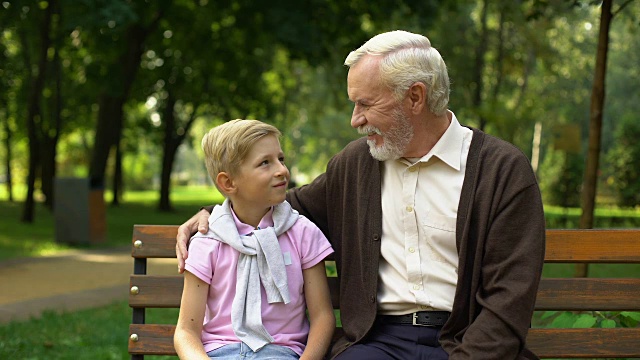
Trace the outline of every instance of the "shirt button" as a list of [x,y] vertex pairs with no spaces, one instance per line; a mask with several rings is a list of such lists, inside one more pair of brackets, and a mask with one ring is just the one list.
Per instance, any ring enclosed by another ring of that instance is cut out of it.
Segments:
[[410,173],[411,172],[413,172],[417,171],[417,167],[413,167],[409,168]]
[[419,290],[420,288],[420,286],[418,285],[414,285],[413,288],[415,290]]
[[406,209],[407,212],[411,212],[413,211],[413,207],[409,206],[407,206]]
[[375,296],[371,295],[369,299],[369,300],[371,303],[375,303]]
[[409,247],[409,252],[412,253],[416,252],[415,251],[415,249],[411,247],[410,249]]

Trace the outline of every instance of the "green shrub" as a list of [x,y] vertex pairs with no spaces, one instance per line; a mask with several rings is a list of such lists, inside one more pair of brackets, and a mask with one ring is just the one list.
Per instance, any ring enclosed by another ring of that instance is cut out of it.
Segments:
[[637,167],[640,162],[640,142],[637,141],[640,136],[640,123],[635,119],[624,119],[621,123],[616,134],[616,144],[607,154],[606,158],[608,176],[607,181],[616,192],[618,200],[618,205],[624,207],[634,207],[640,205],[640,169]]

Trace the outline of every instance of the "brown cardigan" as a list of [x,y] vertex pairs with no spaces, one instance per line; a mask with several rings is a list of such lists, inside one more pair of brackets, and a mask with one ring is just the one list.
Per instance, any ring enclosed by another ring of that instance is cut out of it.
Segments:
[[[440,342],[452,359],[538,359],[525,346],[525,338],[529,327],[543,264],[545,244],[545,226],[542,202],[536,179],[526,156],[511,144],[473,129],[473,137],[467,162],[467,167],[458,210],[456,237],[459,259],[458,281],[451,316],[441,331]],[[340,275],[341,319],[345,335],[334,344],[331,351],[332,358],[351,345],[362,340],[373,326],[377,309],[378,266],[382,228],[381,189],[381,163],[371,157],[365,139],[359,139],[349,144],[328,163],[327,170],[310,184],[290,191],[286,197],[292,206],[319,226],[335,248],[337,268]]]

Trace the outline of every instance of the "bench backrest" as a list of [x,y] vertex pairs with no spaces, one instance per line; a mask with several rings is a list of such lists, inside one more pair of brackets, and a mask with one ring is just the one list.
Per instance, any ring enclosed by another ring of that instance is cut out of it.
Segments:
[[[145,308],[179,308],[183,284],[183,275],[163,276],[147,274],[147,258],[175,258],[175,237],[178,226],[150,225],[135,225],[132,240],[132,256],[134,260],[134,273],[130,279],[129,305],[133,308],[133,318],[130,327],[129,352],[133,359],[142,359],[144,355],[175,355],[173,344],[173,334],[176,324],[145,324]],[[542,278],[536,301],[536,311],[574,311],[579,312],[610,311],[640,311],[640,278]],[[533,328],[529,332],[526,345],[541,358],[613,358],[640,357],[640,328]],[[626,230],[547,230],[545,263],[607,263],[640,264],[640,229]],[[339,289],[338,278],[330,276],[329,281],[334,307],[339,308]]]

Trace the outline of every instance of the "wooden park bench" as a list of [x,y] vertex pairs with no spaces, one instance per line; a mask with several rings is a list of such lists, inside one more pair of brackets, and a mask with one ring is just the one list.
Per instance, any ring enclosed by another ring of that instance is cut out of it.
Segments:
[[[178,226],[146,225],[134,225],[131,254],[134,259],[134,273],[130,279],[129,305],[133,308],[133,319],[130,325],[128,348],[132,359],[143,359],[145,355],[174,355],[173,338],[175,324],[146,324],[144,311],[149,308],[179,308],[183,284],[182,275],[168,276],[156,276],[147,273],[147,258],[175,258],[175,238]],[[542,278],[535,307],[537,311],[572,311],[590,314],[595,311],[640,311],[640,278]],[[625,358],[640,357],[640,327],[592,328],[534,328],[528,332],[527,346],[541,358]],[[548,230],[545,263],[601,263],[640,264],[640,229],[627,230]],[[334,307],[339,308],[338,277],[328,278]]]

